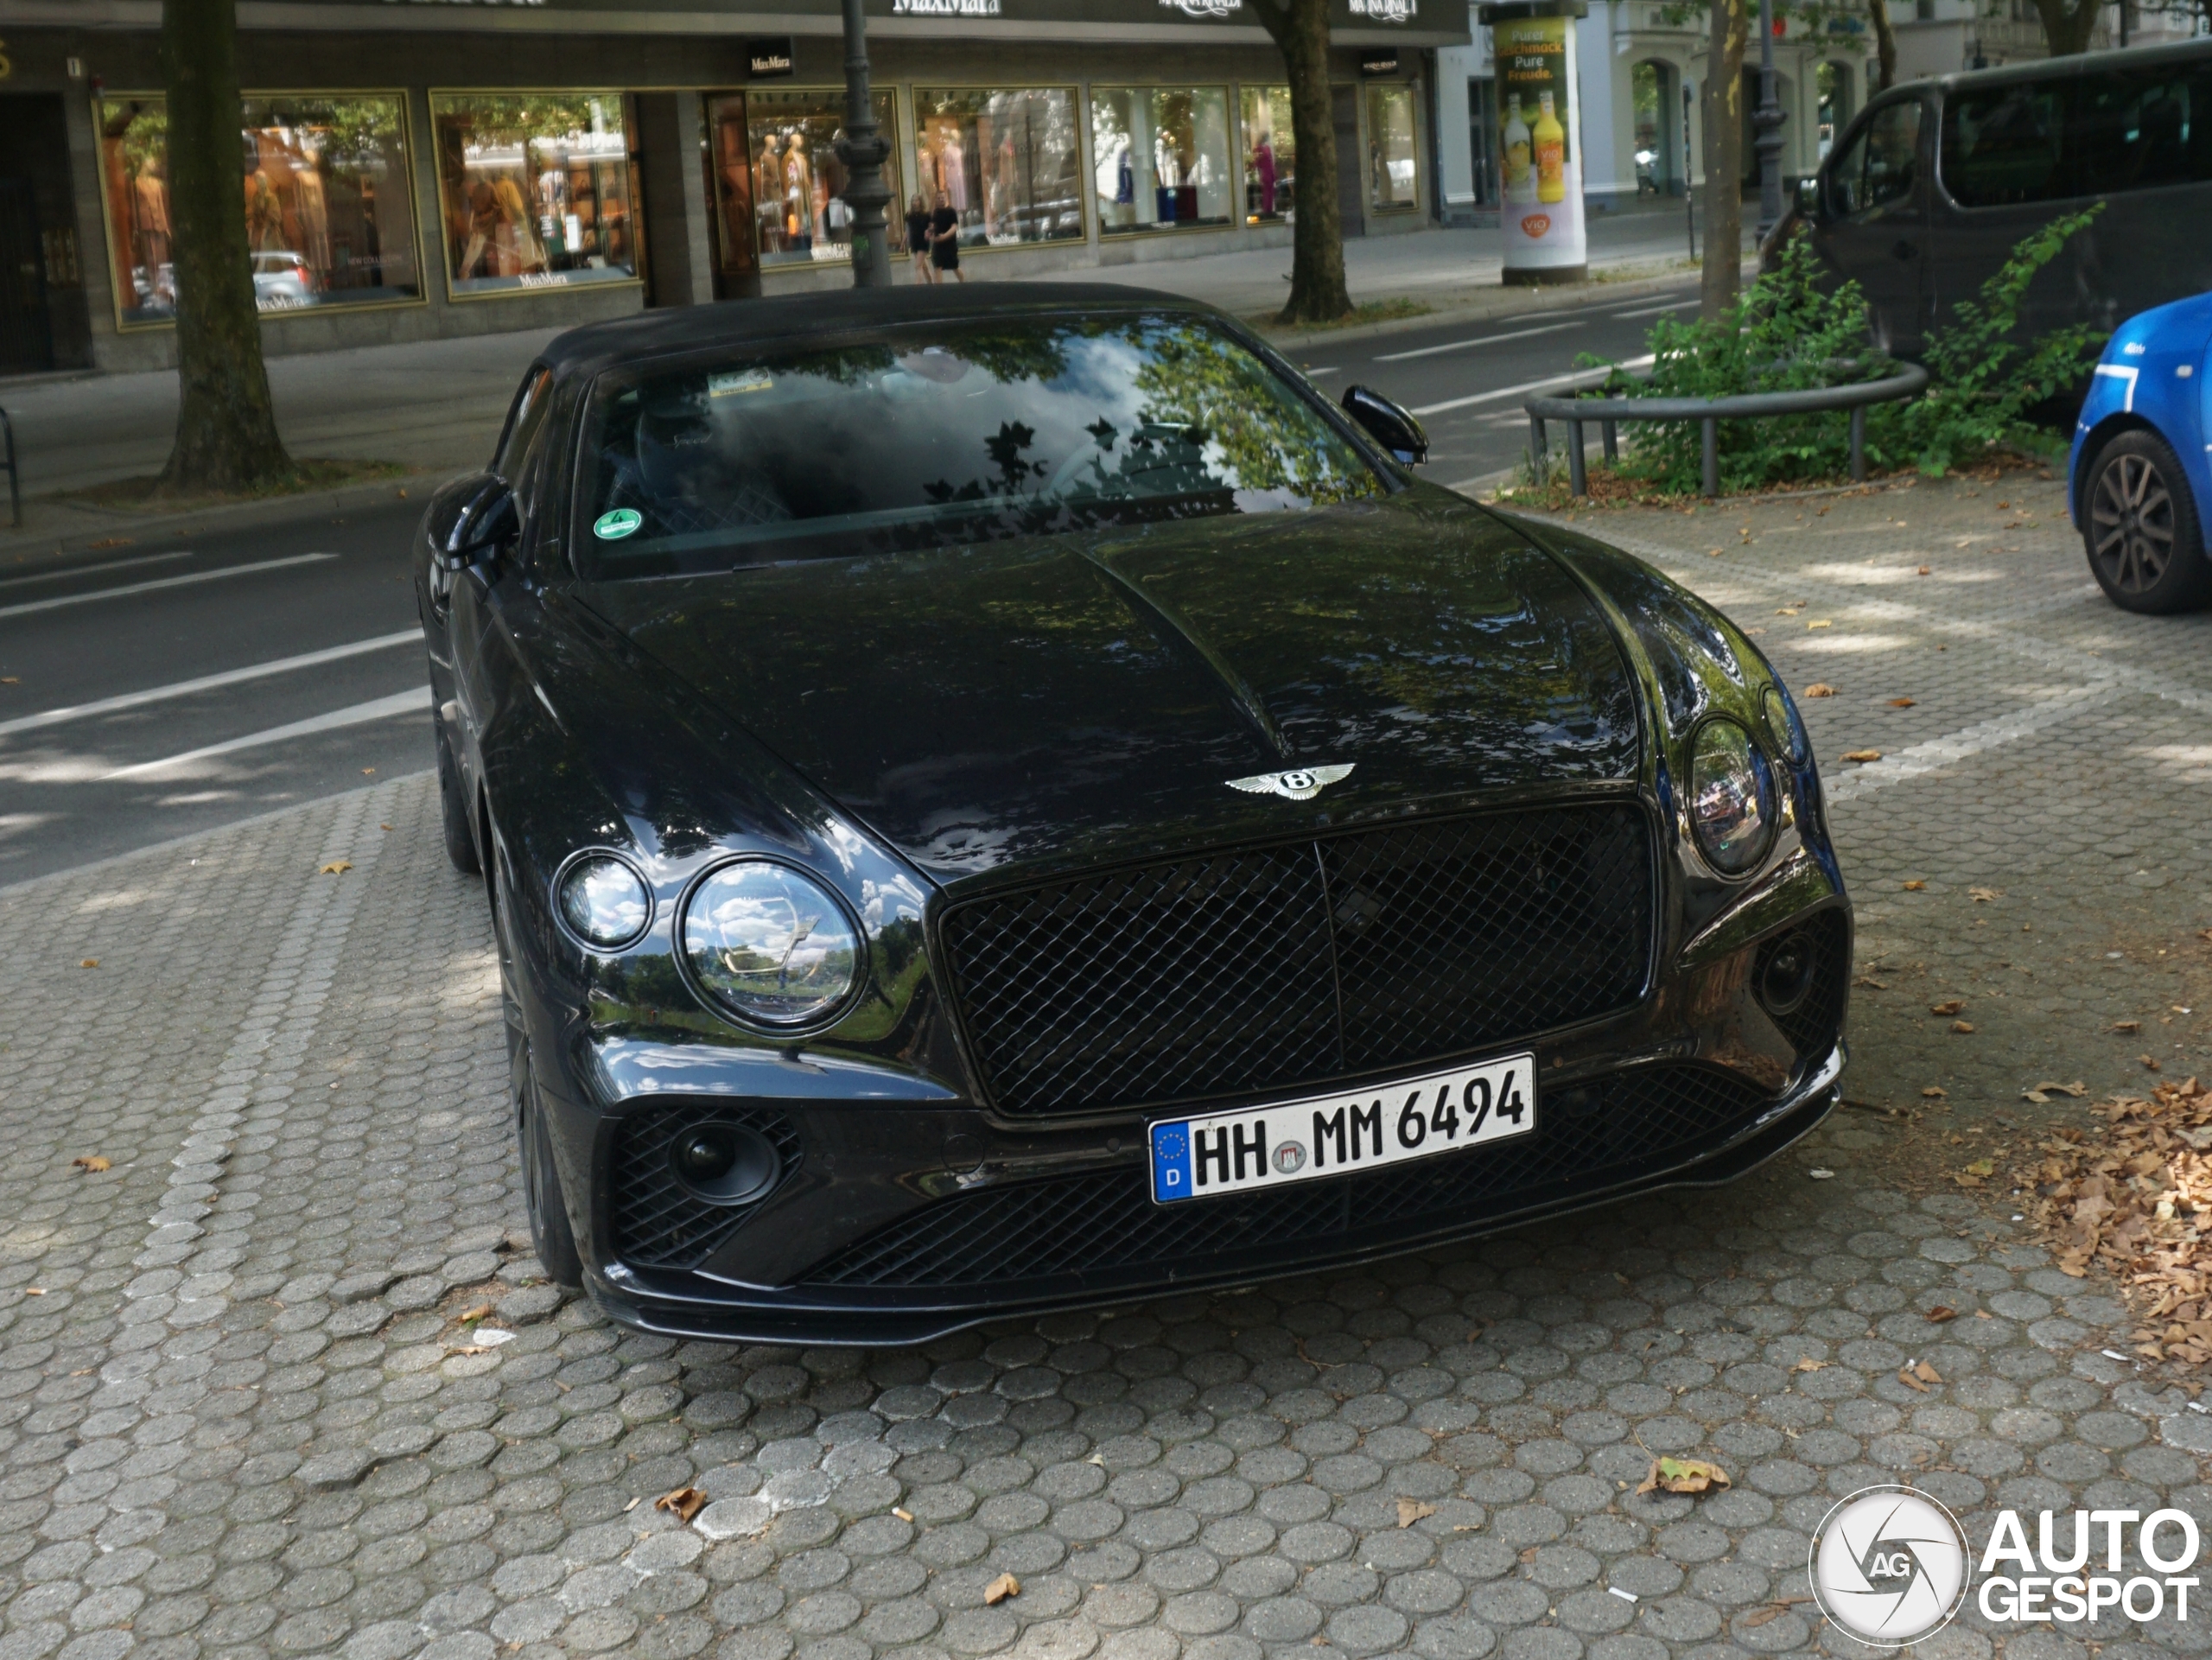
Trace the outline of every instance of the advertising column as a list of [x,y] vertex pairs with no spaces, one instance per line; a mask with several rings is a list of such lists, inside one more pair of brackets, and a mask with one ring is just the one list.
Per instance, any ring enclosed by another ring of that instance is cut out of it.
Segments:
[[1501,164],[1501,232],[1503,238],[1503,281],[1509,284],[1573,283],[1586,279],[1587,267],[1580,138],[1575,98],[1576,73],[1574,17],[1584,10],[1579,0],[1534,0],[1530,3],[1481,6],[1479,20],[1492,29]]

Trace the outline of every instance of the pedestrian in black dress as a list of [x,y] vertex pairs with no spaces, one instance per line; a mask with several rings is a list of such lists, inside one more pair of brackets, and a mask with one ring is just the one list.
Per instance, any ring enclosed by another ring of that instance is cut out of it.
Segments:
[[926,284],[936,280],[931,270],[929,244],[931,217],[926,199],[918,191],[911,199],[906,217],[906,239],[912,260],[915,281]]
[[937,194],[937,206],[931,218],[930,243],[931,263],[938,275],[937,280],[942,281],[944,273],[950,272],[955,279],[964,283],[964,276],[960,270],[958,251],[959,216],[950,206],[947,194],[941,189]]

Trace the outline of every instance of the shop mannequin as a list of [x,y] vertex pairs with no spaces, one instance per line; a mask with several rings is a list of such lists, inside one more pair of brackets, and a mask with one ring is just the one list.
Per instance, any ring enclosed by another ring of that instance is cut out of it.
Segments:
[[760,250],[763,254],[781,251],[785,246],[785,176],[780,140],[772,133],[763,139],[760,159],[755,169],[754,198],[760,227]]
[[133,183],[133,230],[138,260],[156,305],[166,304],[162,270],[169,263],[171,231],[166,186],[158,158],[149,157]]
[[311,167],[302,167],[293,173],[293,216],[296,227],[295,245],[312,270],[320,277],[327,272],[331,265],[331,251],[325,189],[321,175]]
[[245,183],[245,209],[250,246],[257,251],[282,250],[283,239],[282,207],[265,169],[257,168]]
[[942,189],[949,206],[957,213],[964,214],[969,207],[964,153],[957,131],[948,131],[940,152]]
[[785,156],[786,226],[795,251],[810,251],[814,238],[812,169],[802,134],[793,133],[789,138]]

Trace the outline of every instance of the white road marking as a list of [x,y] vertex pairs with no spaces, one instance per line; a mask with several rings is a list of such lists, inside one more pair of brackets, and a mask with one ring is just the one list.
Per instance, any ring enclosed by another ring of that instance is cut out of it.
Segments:
[[99,782],[142,775],[248,748],[429,709],[431,696],[428,684],[408,690],[160,760],[138,764],[104,774]]
[[110,599],[245,575],[254,574],[308,563],[335,560],[339,556],[334,553],[315,552],[244,565],[232,566],[79,594],[0,607],[0,618],[26,614],[80,603]]
[[1407,360],[1583,327],[1580,321],[1569,321],[1505,334],[1466,340],[1414,350],[1377,356],[1370,360],[1378,363]]
[[175,551],[56,569],[43,572],[0,579],[0,587],[14,587],[34,583],[58,581],[70,577],[158,563],[168,563],[197,557],[191,551]]
[[[1428,416],[1520,395],[1579,385],[1599,385],[1611,371],[1603,367],[1569,373],[1413,409],[1410,412],[1417,416]],[[1651,366],[1655,359],[1648,354],[1639,359],[1626,361],[1612,366],[1626,370]]]
[[264,677],[422,640],[419,627],[400,632],[107,698],[79,705],[60,708],[0,722],[0,737]]
[[1634,319],[1686,308],[1699,303],[1695,299],[1687,299],[1668,304],[1618,312],[1610,315],[1615,319]]

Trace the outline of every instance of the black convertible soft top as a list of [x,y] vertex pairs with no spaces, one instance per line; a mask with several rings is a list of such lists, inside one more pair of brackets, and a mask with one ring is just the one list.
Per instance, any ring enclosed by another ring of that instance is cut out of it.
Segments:
[[1214,307],[1176,295],[1122,284],[1019,283],[836,289],[668,308],[566,331],[550,341],[537,360],[559,374],[593,373],[615,364],[721,345],[744,345],[838,333],[870,327],[1076,309],[1121,312],[1159,308],[1222,316]]

